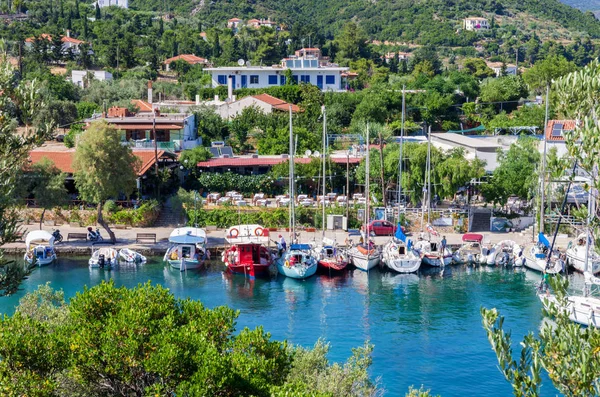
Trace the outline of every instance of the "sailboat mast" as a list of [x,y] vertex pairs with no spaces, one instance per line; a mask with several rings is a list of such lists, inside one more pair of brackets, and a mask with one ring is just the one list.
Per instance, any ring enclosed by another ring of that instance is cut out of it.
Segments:
[[584,273],[590,271],[589,266],[589,259],[590,241],[591,237],[590,230],[590,225],[592,217],[595,212],[592,208],[594,204],[593,201],[593,197],[591,183],[590,184],[590,188],[588,194],[588,212],[587,223],[586,240],[584,269]]
[[550,84],[547,84],[546,97],[545,102],[545,121],[543,135],[543,152],[541,168],[541,184],[540,201],[541,199],[540,208],[540,224],[539,231],[544,233],[544,229],[545,193],[545,175],[547,147],[547,142],[545,130],[547,126],[548,122],[549,108],[549,100]]
[[427,154],[426,165],[422,190],[423,190],[422,208],[421,225],[421,232],[424,232],[424,216],[427,204],[427,187],[429,161],[429,137],[428,140],[428,149]]
[[402,104],[401,127],[401,131],[399,147],[399,164],[398,187],[397,199],[398,201],[398,208],[397,223],[400,223],[400,213],[401,201],[402,179],[403,153],[403,142],[405,122],[405,86],[403,86],[402,93]]
[[294,158],[293,137],[292,114],[292,106],[290,103],[289,110],[289,161],[289,185],[290,199],[289,206],[290,204],[289,217],[290,243],[291,245],[294,240],[294,208],[295,204],[294,195]]
[[430,222],[431,218],[431,125],[429,126],[428,135],[428,141],[427,162],[428,176],[427,195],[427,199],[428,219]]
[[[369,136],[369,124],[367,121],[366,132],[366,153],[365,176],[365,194],[366,198],[365,207],[365,225],[369,226],[368,225],[369,215],[369,187],[370,165],[370,159]],[[368,233],[368,226],[367,231]]]
[[326,109],[324,105],[322,106],[323,122],[323,140],[322,145],[323,143],[321,159],[322,163],[322,176],[323,180],[322,189],[323,200],[322,201],[322,238],[326,237],[325,236],[325,218],[326,214],[325,207],[326,176]]

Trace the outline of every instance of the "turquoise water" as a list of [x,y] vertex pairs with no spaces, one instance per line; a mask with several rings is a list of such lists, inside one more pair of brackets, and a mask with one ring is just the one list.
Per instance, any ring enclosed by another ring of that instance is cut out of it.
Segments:
[[[519,341],[529,331],[538,331],[542,320],[541,305],[535,295],[534,286],[540,279],[539,275],[523,270],[490,268],[448,267],[443,273],[434,269],[415,275],[402,275],[374,270],[368,274],[360,271],[349,271],[346,275],[333,278],[321,275],[302,281],[279,277],[272,280],[247,280],[242,276],[225,275],[220,264],[212,263],[209,269],[183,273],[167,268],[156,258],[144,265],[124,266],[112,271],[87,268],[87,260],[61,258],[58,264],[35,270],[17,295],[0,299],[0,312],[11,314],[24,294],[49,281],[54,289],[63,289],[69,298],[86,285],[91,286],[112,278],[116,284],[131,287],[149,280],[169,288],[177,297],[197,299],[210,308],[224,304],[239,310],[238,328],[262,325],[277,339],[287,339],[294,343],[311,347],[319,337],[331,342],[331,360],[346,361],[352,347],[359,346],[368,338],[375,346],[372,370],[373,378],[378,378],[389,396],[403,395],[410,385],[423,385],[444,396],[511,396],[511,388],[497,369],[497,362],[481,326],[480,307],[497,307],[506,318],[504,327],[511,330],[514,340]],[[543,396],[555,395],[554,389],[548,383],[543,389]]]

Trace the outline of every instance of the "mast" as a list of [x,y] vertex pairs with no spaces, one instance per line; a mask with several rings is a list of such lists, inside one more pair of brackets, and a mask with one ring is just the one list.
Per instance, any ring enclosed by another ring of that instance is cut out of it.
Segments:
[[323,145],[321,157],[322,163],[322,172],[323,184],[322,189],[323,187],[322,193],[323,197],[322,206],[322,238],[326,237],[325,236],[325,218],[326,214],[325,207],[325,201],[326,181],[325,177],[326,173],[326,109],[324,105],[322,106],[323,122]]
[[427,199],[428,219],[430,222],[431,218],[431,164],[431,125],[429,126],[428,135],[428,139],[427,162],[428,175],[427,179],[428,183],[427,188]]
[[399,164],[398,187],[398,191],[397,195],[398,205],[398,210],[397,223],[400,224],[400,208],[401,202],[402,180],[402,176],[403,154],[403,143],[405,120],[405,86],[403,86],[402,93],[402,107],[401,126],[401,130],[399,150]]
[[294,161],[293,138],[292,113],[292,106],[290,103],[289,110],[289,161],[290,159],[289,168],[289,184],[290,200],[289,219],[290,241],[290,245],[293,243],[295,234],[294,231],[295,222],[294,221],[294,208],[295,204],[294,197]]
[[[592,217],[595,212],[592,208],[593,204],[593,197],[591,183],[590,188],[588,194],[588,215],[587,222],[586,241],[584,269],[584,273],[589,271],[589,259],[590,241],[591,237],[590,230],[590,224]],[[586,291],[586,288],[584,288],[584,295]]]
[[545,130],[547,128],[549,113],[549,99],[550,85],[548,82],[547,86],[545,104],[545,121],[543,135],[543,152],[541,168],[541,188],[540,197],[541,201],[540,206],[540,222],[539,231],[543,233],[544,229],[545,193],[545,172],[546,164],[547,142]]
[[368,263],[369,261],[369,237],[370,233],[368,228],[369,222],[369,202],[370,198],[369,193],[370,162],[369,131],[369,125],[367,121],[366,136],[367,140],[366,144],[367,148],[366,158],[365,177],[365,190],[366,194],[365,211],[365,221],[366,235],[366,239],[365,243],[367,248],[367,262],[366,266],[368,272],[369,269]]
[[422,213],[421,220],[421,232],[424,232],[424,217],[425,211],[428,206],[427,198],[428,196],[428,181],[429,171],[430,155],[429,144],[430,146],[429,133],[428,136],[428,145],[426,165],[425,173],[424,177],[423,192]]

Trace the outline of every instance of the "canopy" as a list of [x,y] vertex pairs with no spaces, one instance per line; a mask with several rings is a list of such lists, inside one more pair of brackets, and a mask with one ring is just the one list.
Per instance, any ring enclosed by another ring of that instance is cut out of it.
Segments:
[[182,228],[178,228],[173,230],[169,237],[169,242],[177,244],[203,244],[206,240],[206,234],[204,230],[199,228],[189,227]]
[[269,239],[269,231],[260,225],[256,224],[251,224],[247,225],[236,225],[231,227],[226,230],[225,237],[229,244],[252,243],[260,243],[264,244],[268,243]]
[[43,230],[36,230],[28,233],[26,239],[26,245],[28,250],[32,243],[42,243],[47,242],[49,246],[53,247],[54,240],[54,236],[48,232]]
[[476,242],[481,243],[481,242],[483,239],[483,235],[474,233],[467,233],[462,236],[462,241],[465,242]]
[[290,250],[310,250],[311,248],[312,247],[308,244],[293,244],[290,246]]
[[541,231],[538,235],[538,242],[549,248],[550,247],[550,243],[543,233]]
[[399,223],[398,223],[395,235],[395,238],[401,241],[406,243],[406,235],[403,233],[401,224]]

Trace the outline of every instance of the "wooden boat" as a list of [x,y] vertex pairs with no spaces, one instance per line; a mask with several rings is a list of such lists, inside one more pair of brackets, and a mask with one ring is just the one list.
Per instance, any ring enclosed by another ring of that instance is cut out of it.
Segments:
[[46,266],[57,260],[57,256],[54,247],[54,236],[49,232],[42,230],[36,230],[28,233],[26,239],[26,251],[24,255],[24,260],[30,265],[34,263],[38,266]]
[[261,226],[256,224],[252,225],[239,225],[233,226],[227,229],[225,238],[231,246],[223,253],[221,259],[227,268],[228,273],[243,274],[252,278],[259,276],[264,276],[269,275],[269,269],[273,262],[271,254],[265,244],[269,243],[269,231]]
[[206,247],[206,234],[204,230],[196,227],[186,227],[174,229],[169,238],[170,245],[164,256],[163,261],[167,262],[170,266],[181,271],[202,267],[204,261],[210,258],[210,254]]

